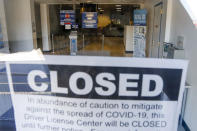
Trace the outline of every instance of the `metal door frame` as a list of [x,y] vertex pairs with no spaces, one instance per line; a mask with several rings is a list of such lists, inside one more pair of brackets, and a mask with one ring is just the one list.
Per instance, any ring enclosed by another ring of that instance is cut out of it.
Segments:
[[[153,44],[155,43],[153,42],[154,36],[154,28],[155,20],[154,22],[155,18],[155,8],[159,6],[161,6],[161,10],[163,10],[163,2],[162,1],[154,5],[154,11],[153,24],[152,38],[151,49],[151,58],[152,56],[153,45],[154,46]],[[159,13],[161,14],[160,21],[160,25],[159,38],[159,43],[161,42],[161,34],[162,26],[161,28],[162,22],[163,13]],[[158,55],[157,57],[159,58],[160,52],[160,45],[162,44],[160,44],[156,43],[159,45],[158,48],[158,53],[157,51]]]

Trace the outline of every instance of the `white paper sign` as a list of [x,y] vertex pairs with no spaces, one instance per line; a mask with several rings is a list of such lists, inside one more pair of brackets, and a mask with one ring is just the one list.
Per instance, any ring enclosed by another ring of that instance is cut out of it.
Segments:
[[60,56],[45,56],[46,61],[38,62],[10,62],[6,64],[10,89],[12,96],[17,131],[176,131],[181,107],[181,101],[183,94],[187,65],[187,61],[175,60],[141,59],[120,58],[100,57]]

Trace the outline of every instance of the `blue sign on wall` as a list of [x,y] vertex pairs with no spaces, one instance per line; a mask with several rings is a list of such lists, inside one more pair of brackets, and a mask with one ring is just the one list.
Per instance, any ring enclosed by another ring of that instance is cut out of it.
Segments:
[[97,12],[83,12],[82,15],[82,28],[97,28],[97,22],[98,24],[97,16]]
[[141,10],[134,10],[134,25],[137,26],[146,26],[147,21],[146,23],[147,10],[145,9]]
[[75,25],[75,11],[73,10],[61,10],[60,13],[60,25]]

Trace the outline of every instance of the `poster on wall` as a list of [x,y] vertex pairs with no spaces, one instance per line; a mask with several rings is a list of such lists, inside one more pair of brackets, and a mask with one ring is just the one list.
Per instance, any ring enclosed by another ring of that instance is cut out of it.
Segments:
[[147,20],[146,21],[147,17],[146,19],[147,15],[147,10],[145,9],[137,9],[139,10],[134,10],[134,26],[146,26]]
[[82,15],[82,28],[97,28],[98,21],[97,18],[97,12],[83,12]]
[[176,131],[178,126],[178,122],[186,75],[187,61],[181,60],[138,59],[101,57],[67,56],[45,56],[45,61],[27,62],[7,62],[6,67],[11,95],[14,109],[16,129],[18,131],[104,131]]
[[61,10],[60,13],[60,25],[64,25],[67,30],[69,28],[70,30],[72,26],[75,25],[75,11],[73,10]]
[[146,57],[146,26],[134,26],[134,46],[133,57],[138,57],[142,58]]
[[[1,21],[0,21],[0,50],[1,48],[4,48],[4,42],[3,42],[3,30],[2,29]],[[1,19],[0,19],[1,20]]]

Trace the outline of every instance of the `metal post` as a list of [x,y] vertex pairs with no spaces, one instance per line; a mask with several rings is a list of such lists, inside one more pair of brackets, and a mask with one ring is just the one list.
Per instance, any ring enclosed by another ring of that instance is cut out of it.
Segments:
[[158,44],[158,58],[160,58],[160,47],[161,49],[160,45],[161,46],[160,42],[156,43]]
[[102,51],[104,48],[104,33],[102,36]]
[[77,1],[73,0],[73,10],[76,10],[76,2]]
[[63,49],[67,48],[66,47],[66,42],[67,44],[66,37],[64,35],[64,40],[65,40]]
[[162,43],[162,54],[161,58],[164,58],[164,43]]
[[83,51],[85,47],[85,42],[84,33],[83,35]]
[[54,44],[54,34],[52,34],[52,45],[53,49],[52,52],[54,55],[55,51],[54,47],[55,49]]

